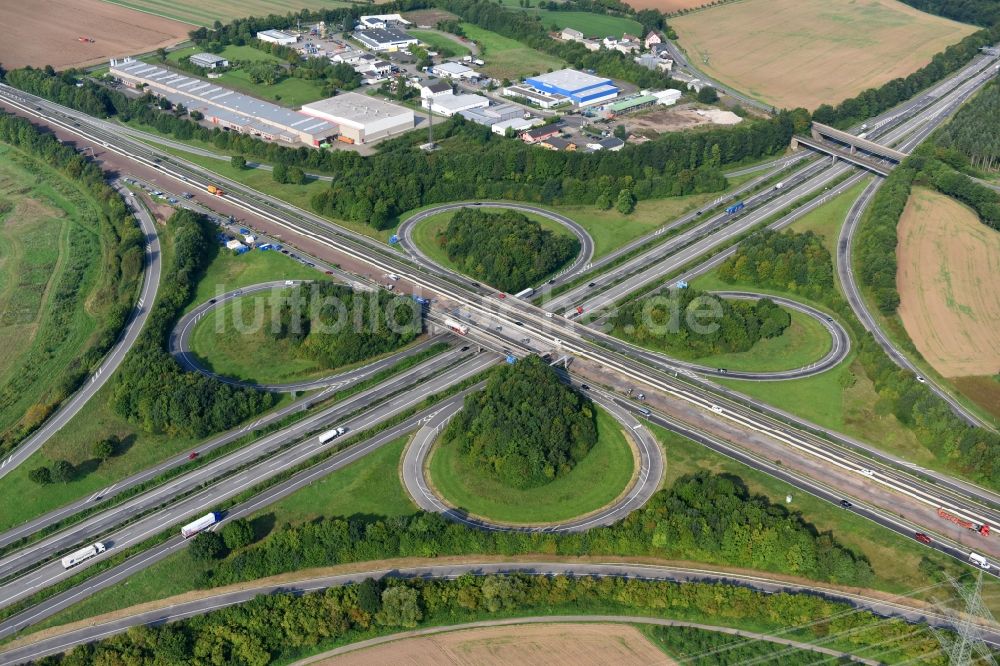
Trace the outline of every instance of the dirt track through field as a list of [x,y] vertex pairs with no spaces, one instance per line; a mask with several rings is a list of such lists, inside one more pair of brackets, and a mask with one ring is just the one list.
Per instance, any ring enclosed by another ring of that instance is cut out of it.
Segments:
[[974,212],[946,196],[924,188],[915,188],[899,224],[898,268],[897,283],[901,300],[899,314],[909,335],[922,355],[938,372],[947,377],[993,374],[1000,371],[1000,292],[997,282],[1000,271],[1000,234],[980,222]]
[[893,0],[744,0],[673,18],[670,22],[691,62],[709,75],[780,108],[804,107],[814,109],[822,103],[835,104],[868,88],[911,73],[930,61],[932,55],[975,31],[974,27],[935,17]]
[[[5,0],[0,3],[0,25],[4,26],[5,35],[0,41],[0,61],[7,70],[30,65],[37,67],[51,65],[57,69],[97,64],[110,58],[147,52],[183,41],[193,26],[97,0]],[[93,43],[80,41],[81,37],[94,39]]]
[[451,632],[426,637],[406,639],[327,659],[319,663],[325,666],[369,666],[373,664],[405,664],[409,666],[438,666],[442,664],[461,664],[465,666],[503,666],[510,664],[548,666],[603,666],[607,664],[628,664],[656,666],[668,666],[675,663],[667,657],[633,626],[613,624],[546,624],[482,628]]

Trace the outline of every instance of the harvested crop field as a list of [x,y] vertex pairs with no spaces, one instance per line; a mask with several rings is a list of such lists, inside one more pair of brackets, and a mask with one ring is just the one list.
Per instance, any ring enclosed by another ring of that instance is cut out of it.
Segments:
[[901,301],[899,315],[910,337],[925,359],[944,377],[958,377],[984,374],[1000,370],[1000,290],[996,289],[996,276],[1000,274],[1000,234],[981,223],[974,212],[946,196],[924,188],[915,188],[898,226],[899,245],[897,251],[899,265],[897,281]]
[[823,103],[837,103],[864,90],[908,74],[929,63],[931,56],[973,32],[976,28],[927,14],[894,0],[747,0],[711,8],[676,18],[671,21],[692,63],[711,77],[777,107],[813,109]]
[[302,9],[327,9],[349,6],[350,2],[342,2],[338,0],[170,0],[104,0],[107,2],[198,26],[211,26],[216,19],[226,24],[233,19],[254,16],[266,16],[272,14],[283,16],[298,12]]
[[[0,62],[8,69],[30,65],[38,67],[50,65],[57,69],[97,64],[110,58],[146,52],[178,43],[186,39],[191,26],[176,21],[147,14],[98,0],[35,0],[31,2],[0,2],[0,25],[4,25],[9,38],[0,40]],[[79,40],[93,38],[93,42]]]
[[626,0],[626,4],[631,6],[638,10],[653,8],[668,14],[682,10],[688,10],[710,4],[712,0]]
[[406,664],[410,666],[436,666],[440,664],[460,664],[480,666],[500,666],[508,664],[559,666],[602,666],[606,664],[638,664],[664,666],[674,664],[635,627],[615,624],[554,624],[491,627],[449,632],[427,637],[405,639],[379,646],[360,650],[318,662],[324,666],[367,666],[371,664]]

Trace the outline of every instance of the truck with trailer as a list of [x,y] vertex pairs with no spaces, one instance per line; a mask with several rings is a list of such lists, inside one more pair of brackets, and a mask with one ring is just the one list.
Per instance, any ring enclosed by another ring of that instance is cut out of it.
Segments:
[[732,215],[740,211],[745,207],[745,202],[741,201],[737,203],[730,206],[725,210],[726,214]]
[[969,561],[974,564],[978,566],[984,570],[989,570],[991,566],[987,559],[983,556],[979,554],[974,552],[970,552],[969,557]]
[[105,545],[99,541],[93,544],[68,555],[61,559],[62,566],[66,569],[70,569],[84,561],[106,551]]
[[218,196],[223,196],[224,192],[223,190],[214,185],[207,185],[207,191],[211,194]]
[[534,289],[529,287],[515,294],[514,297],[521,299],[529,297],[534,293]]
[[991,527],[987,524],[978,524],[966,519],[962,518],[951,513],[943,508],[938,508],[938,514],[939,516],[960,526],[978,533],[983,536],[989,536]]
[[342,427],[337,427],[324,432],[317,437],[320,444],[324,444],[337,438],[346,432],[346,428]]
[[444,318],[444,324],[454,331],[462,335],[467,335],[469,330],[468,326],[462,324],[450,318]]
[[181,534],[186,539],[192,537],[217,523],[219,519],[216,513],[211,512],[186,525],[181,528]]

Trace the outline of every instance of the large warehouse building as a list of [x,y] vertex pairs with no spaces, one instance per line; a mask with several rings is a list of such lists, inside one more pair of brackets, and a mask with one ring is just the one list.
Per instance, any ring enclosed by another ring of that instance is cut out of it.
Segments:
[[145,86],[148,91],[175,104],[182,104],[190,111],[199,111],[209,121],[222,127],[272,140],[279,140],[291,143],[299,141],[311,146],[319,146],[321,142],[337,134],[337,127],[330,122],[246,95],[201,79],[127,57],[125,60],[111,60],[110,74],[131,87]]
[[542,92],[565,96],[578,106],[585,106],[606,101],[617,97],[619,90],[610,79],[595,76],[572,69],[565,69],[532,77],[525,80],[526,84]]
[[342,139],[354,143],[366,143],[409,130],[415,126],[415,116],[413,110],[357,93],[348,92],[323,100],[304,105],[301,109],[301,113],[336,124]]

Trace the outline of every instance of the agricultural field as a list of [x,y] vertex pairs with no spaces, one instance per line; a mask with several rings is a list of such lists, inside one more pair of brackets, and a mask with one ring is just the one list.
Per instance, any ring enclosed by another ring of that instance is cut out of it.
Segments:
[[932,16],[893,0],[874,0],[863,3],[852,0],[749,0],[719,6],[672,19],[671,23],[693,64],[712,77],[776,107],[813,109],[823,103],[835,104],[862,91],[913,72],[930,61],[931,56],[973,32],[975,27]]
[[547,28],[555,27],[559,30],[566,28],[576,29],[581,32],[587,37],[621,37],[624,32],[642,37],[642,26],[634,19],[582,11],[556,11],[540,9],[533,7],[525,8],[520,5],[518,0],[503,0],[502,4],[512,9],[520,9],[531,15],[539,17],[543,25]]
[[162,0],[104,0],[105,3],[133,9],[144,13],[185,23],[191,26],[211,26],[216,20],[227,23],[234,19],[251,16],[284,15],[296,13],[302,9],[328,9],[351,6],[352,3],[339,0],[180,0],[173,2]]
[[554,623],[480,628],[446,632],[431,636],[408,638],[313,662],[325,666],[363,666],[371,664],[406,664],[410,666],[434,666],[438,664],[475,664],[479,666],[501,666],[505,664],[530,664],[558,666],[599,666],[605,664],[647,664],[651,666],[665,666],[676,663],[664,654],[635,627],[621,624],[581,624]]
[[462,23],[462,27],[467,37],[479,45],[481,56],[488,64],[481,69],[487,74],[502,81],[506,79],[513,81],[524,77],[555,70],[565,67],[566,63],[559,59],[526,46],[521,43],[469,23]]
[[141,13],[125,7],[98,0],[34,0],[30,2],[0,2],[0,25],[4,26],[6,37],[0,41],[0,61],[7,70],[30,65],[38,67],[50,65],[57,69],[99,64],[112,57],[148,52],[184,41],[192,27],[171,18]]
[[430,50],[438,52],[440,57],[444,58],[469,55],[471,52],[470,48],[460,43],[457,38],[438,31],[426,30],[409,30],[408,33],[415,37],[428,46]]
[[16,434],[23,426],[35,425],[45,418],[50,405],[65,397],[60,383],[75,357],[82,353],[97,327],[97,316],[105,314],[106,308],[96,309],[90,299],[97,298],[101,249],[97,206],[67,179],[9,147],[0,143],[0,339],[5,353],[0,354],[0,435]]
[[627,0],[627,4],[638,10],[647,9],[655,9],[668,14],[675,12],[691,10],[711,4],[711,0]]
[[945,195],[920,187],[913,190],[897,229],[899,239],[897,285],[900,295],[899,315],[909,336],[926,361],[942,375],[950,378],[1000,372],[1000,330],[996,323],[1000,317],[1000,292],[995,288],[1000,269],[1000,234],[980,222],[975,212]]

